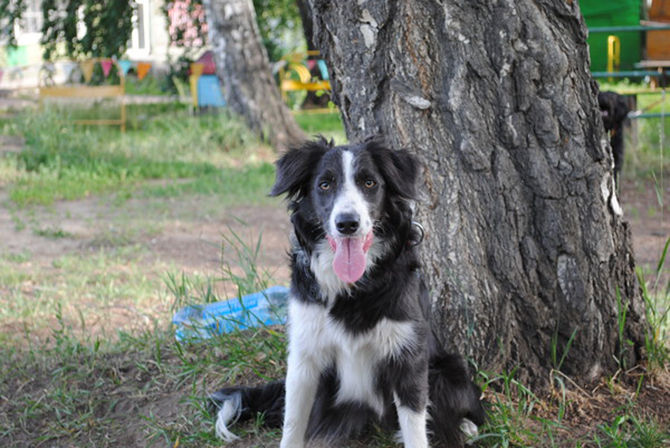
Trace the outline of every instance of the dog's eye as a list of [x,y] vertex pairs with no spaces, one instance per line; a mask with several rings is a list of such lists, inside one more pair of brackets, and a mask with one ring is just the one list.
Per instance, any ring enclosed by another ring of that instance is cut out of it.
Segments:
[[323,181],[319,183],[319,187],[320,189],[325,191],[330,189],[330,183],[327,181]]
[[371,189],[369,188],[373,188],[378,184],[373,180],[369,179],[364,182],[365,187]]

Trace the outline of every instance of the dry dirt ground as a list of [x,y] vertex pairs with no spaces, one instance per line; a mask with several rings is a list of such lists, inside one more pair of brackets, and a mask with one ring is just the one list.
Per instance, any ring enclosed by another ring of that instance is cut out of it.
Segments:
[[[668,203],[670,199],[670,179],[665,178],[663,190],[655,188],[651,180],[624,181],[620,195],[620,199],[624,212],[625,218],[629,221],[632,233],[635,256],[637,265],[649,271],[655,268],[659,261],[666,241],[670,236],[670,208]],[[670,263],[667,263],[665,271],[670,271]],[[659,205],[659,195],[664,206]],[[667,274],[664,280],[668,280]]]
[[[57,277],[63,257],[82,261],[99,253],[122,252],[126,254],[103,268],[101,275],[144,271],[146,275],[145,290],[154,282],[155,298],[146,297],[139,306],[136,300],[113,300],[104,319],[88,323],[88,331],[96,331],[96,325],[103,326],[102,330],[128,329],[130,323],[129,314],[137,313],[164,317],[170,300],[166,300],[165,273],[217,277],[223,263],[236,264],[232,248],[223,241],[235,231],[248,245],[254,245],[260,236],[262,244],[260,252],[259,265],[270,274],[274,282],[285,285],[289,279],[286,254],[290,224],[283,204],[279,201],[272,205],[220,208],[212,197],[160,198],[117,200],[114,195],[59,202],[50,206],[19,209],[11,204],[7,191],[0,186],[0,257],[12,257],[17,260],[11,267],[26,277],[21,291],[28,297],[37,293],[34,289],[49,287],[34,276],[37,271],[42,280]],[[648,273],[652,272],[661,256],[664,244],[670,234],[670,210],[660,207],[653,184],[642,181],[626,181],[620,195],[625,214],[631,225],[636,261]],[[663,195],[666,201],[670,196],[670,180]],[[12,331],[17,328],[4,328],[0,319],[0,332]],[[0,297],[8,290],[0,284]],[[12,149],[11,145],[3,145],[5,149]]]
[[[260,265],[269,271],[278,283],[287,283],[288,274],[286,253],[290,228],[288,217],[280,200],[274,205],[252,206],[239,206],[221,210],[210,197],[198,197],[155,199],[131,199],[120,202],[111,197],[95,197],[72,201],[58,202],[51,206],[20,210],[10,203],[7,192],[0,185],[0,256],[26,254],[25,268],[50,268],[58,258],[69,255],[83,258],[100,249],[134,245],[139,247],[144,265],[162,263],[190,274],[217,274],[223,262],[234,263],[224,248],[222,253],[223,236],[233,231],[241,235],[246,242],[254,244],[260,235],[262,242]],[[626,218],[631,226],[636,262],[650,271],[658,263],[665,243],[670,234],[670,209],[666,206],[664,211],[658,203],[657,194],[652,185],[637,181],[624,182],[620,197]],[[664,195],[666,202],[670,195],[670,180],[667,180]]]
[[[257,263],[279,284],[288,284],[287,256],[289,225],[288,217],[283,207],[262,207],[242,206],[219,210],[209,197],[154,199],[129,199],[118,205],[112,197],[84,199],[57,203],[51,206],[20,210],[10,206],[6,192],[0,191],[0,255],[14,257],[13,269],[26,278],[21,287],[24,297],[36,296],[48,278],[68,278],[69,273],[62,273],[64,258],[71,264],[80,263],[83,275],[117,277],[121,280],[143,273],[145,277],[137,294],[144,297],[138,302],[138,297],[120,298],[104,305],[109,309],[103,318],[87,323],[88,332],[114,332],[118,329],[132,329],[133,314],[165,318],[170,302],[166,289],[166,275],[170,273],[179,276],[182,272],[192,278],[220,278],[223,262],[235,266],[237,258],[232,247],[223,241],[234,233],[252,247],[261,238],[262,246]],[[107,253],[105,266],[88,266],[86,260],[99,258]],[[234,291],[224,285],[218,293],[234,295]],[[0,297],[8,291],[0,283]],[[0,332],[8,331],[0,322]]]

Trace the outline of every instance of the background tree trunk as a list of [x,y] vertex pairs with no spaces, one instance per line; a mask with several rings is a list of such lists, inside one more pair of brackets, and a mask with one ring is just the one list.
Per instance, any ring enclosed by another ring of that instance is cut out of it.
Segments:
[[[470,356],[481,369],[501,370],[519,365],[521,378],[533,385],[546,386],[550,370],[568,352],[561,370],[585,382],[618,368],[616,357],[630,366],[639,359],[645,331],[643,306],[635,276],[629,227],[616,212],[612,188],[611,157],[597,106],[595,85],[590,76],[585,26],[576,2],[569,0],[444,0],[331,2],[311,0],[315,41],[329,63],[336,103],[340,108],[349,139],[355,141],[381,134],[393,148],[406,148],[419,155],[425,165],[424,193],[418,217],[428,231],[421,255],[431,288],[435,314],[445,344]],[[621,344],[618,325],[617,287],[627,312],[622,340],[633,342]],[[575,331],[571,349],[565,348]]]
[[313,39],[313,33],[312,16],[311,7],[308,0],[296,0],[296,2],[300,16],[307,49],[308,51],[317,50],[317,48],[314,44]]
[[208,26],[209,39],[213,50],[217,68],[217,75],[222,79],[225,99],[231,109],[242,116],[252,131],[269,140],[273,146],[283,147],[304,140],[305,136],[284,103],[272,75],[267,54],[261,40],[252,0],[204,0]]

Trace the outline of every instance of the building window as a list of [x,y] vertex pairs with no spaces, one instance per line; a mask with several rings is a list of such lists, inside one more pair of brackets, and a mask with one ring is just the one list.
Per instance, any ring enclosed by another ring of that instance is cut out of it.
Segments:
[[21,33],[41,33],[42,29],[43,18],[41,6],[41,0],[25,0],[25,6],[26,8],[20,23]]
[[144,6],[139,2],[136,6],[137,25],[138,37],[137,48],[141,49],[145,49],[145,27],[144,10]]

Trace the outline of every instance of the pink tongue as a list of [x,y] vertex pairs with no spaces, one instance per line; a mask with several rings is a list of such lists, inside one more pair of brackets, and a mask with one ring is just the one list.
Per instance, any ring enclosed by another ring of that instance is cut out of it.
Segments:
[[366,263],[366,254],[371,244],[371,234],[363,238],[347,238],[335,239],[329,238],[330,245],[335,250],[335,255],[333,263],[333,267],[336,274],[341,280],[347,283],[353,283],[360,279],[365,271]]

